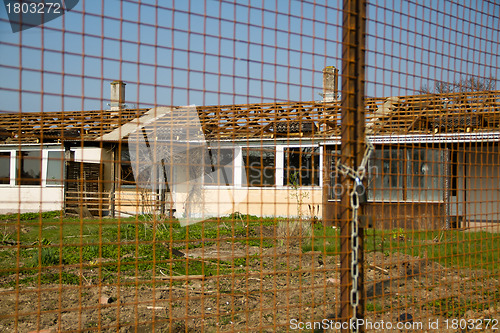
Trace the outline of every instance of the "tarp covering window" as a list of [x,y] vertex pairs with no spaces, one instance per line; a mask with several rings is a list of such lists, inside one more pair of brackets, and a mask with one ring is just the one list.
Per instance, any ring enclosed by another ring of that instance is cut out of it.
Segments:
[[209,149],[205,152],[204,175],[204,181],[205,185],[233,185],[233,171],[234,149]]

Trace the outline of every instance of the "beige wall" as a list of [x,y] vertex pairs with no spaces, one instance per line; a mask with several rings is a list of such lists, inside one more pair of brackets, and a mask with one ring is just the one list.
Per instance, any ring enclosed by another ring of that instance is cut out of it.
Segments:
[[113,168],[115,164],[113,160],[114,158],[114,153],[112,149],[101,149],[101,161],[103,164],[103,190],[106,192],[110,192],[112,188],[113,184],[115,180],[115,174]]
[[[322,198],[322,192],[320,188],[312,189],[305,189],[298,192],[284,188],[282,189],[269,188],[253,189],[241,189],[233,191],[222,191],[215,189],[211,189],[205,190],[206,202],[206,211],[209,216],[211,214],[220,216],[227,215],[236,211],[244,214],[248,214],[260,216],[284,216],[297,217],[299,214],[298,207],[301,206],[301,213],[302,217],[310,217],[310,213],[308,205],[319,205],[321,210]],[[300,197],[303,205],[299,205],[295,194]],[[320,215],[321,211],[315,214]]]
[[[225,216],[235,212],[260,216],[289,216],[294,217],[298,216],[298,206],[295,191],[285,188],[280,189],[272,188],[249,188],[230,189],[222,187],[220,188],[205,188],[200,195],[199,205],[196,207],[197,217],[202,217]],[[115,207],[118,212],[134,214],[139,214],[143,211],[141,194],[134,189],[124,189],[116,192],[115,199]],[[302,217],[309,218],[311,214],[308,205],[315,205],[315,216],[321,216],[322,190],[318,187],[313,189],[311,188],[299,191],[298,194],[302,194]],[[184,202],[186,197],[185,193],[179,193],[173,196],[173,206],[176,210],[175,217],[182,217],[185,212]],[[319,205],[319,213],[317,211]]]
[[469,221],[500,221],[500,155],[498,147],[478,147],[479,152],[474,152],[470,153],[466,168],[467,169],[466,188],[466,216]]

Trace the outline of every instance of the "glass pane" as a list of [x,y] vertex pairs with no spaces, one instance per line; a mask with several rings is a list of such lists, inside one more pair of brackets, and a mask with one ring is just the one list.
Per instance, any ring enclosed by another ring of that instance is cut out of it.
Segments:
[[275,185],[275,151],[273,150],[253,148],[247,148],[242,151],[243,156],[244,168],[246,174],[247,186],[271,186]]
[[123,144],[121,147],[121,157],[120,172],[121,184],[124,185],[135,185],[136,183],[133,170],[130,159],[130,153],[127,144]]
[[64,151],[48,151],[47,172],[47,176],[46,181],[47,185],[63,185],[63,181]]
[[368,194],[370,199],[387,201],[388,200],[402,200],[403,198],[402,174],[403,164],[402,156],[399,149],[394,149],[390,148],[375,150],[369,162],[369,171]]
[[407,156],[408,160],[407,167],[407,186],[408,200],[415,200],[426,201],[430,200],[435,201],[439,201],[443,200],[444,183],[443,174],[443,164],[441,151],[434,149],[413,149],[407,151]]
[[22,185],[41,185],[41,151],[21,151],[16,155],[18,156],[17,171],[17,184]]
[[303,147],[299,148],[289,148],[285,149],[284,169],[287,185],[308,186],[319,185],[319,147]]
[[11,156],[10,152],[0,152],[0,184],[9,184],[10,182],[10,160]]
[[330,179],[328,195],[328,199],[340,200],[343,193],[343,189],[340,178],[341,174],[337,169],[337,162],[340,158],[340,151],[335,150],[331,150],[327,156],[325,156],[330,162]]
[[233,167],[234,153],[232,149],[209,149],[205,156],[205,160],[204,181],[206,185],[233,185]]

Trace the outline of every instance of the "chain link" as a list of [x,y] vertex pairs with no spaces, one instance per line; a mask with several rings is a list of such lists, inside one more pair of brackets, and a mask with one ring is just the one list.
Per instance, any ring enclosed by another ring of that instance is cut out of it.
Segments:
[[[360,205],[360,199],[355,185],[350,195],[350,203],[352,210],[351,237],[351,264],[352,286],[350,293],[350,302],[353,309],[353,315],[350,320],[350,326],[353,332],[358,333],[357,319],[356,315],[359,304],[359,292],[358,288],[359,270],[359,227],[358,212]],[[336,166],[337,170],[345,176],[348,175],[355,180],[355,183],[361,183],[365,176],[368,162],[371,155],[374,149],[373,144],[367,140],[366,145],[366,149],[360,165],[356,170],[342,164],[338,160]]]
[[358,194],[354,188],[351,194],[352,217],[351,230],[351,267],[352,285],[350,293],[350,302],[353,309],[353,315],[351,319],[350,327],[351,327],[353,332],[358,332],[357,323],[357,319],[356,315],[359,304],[359,292],[358,288],[359,268],[359,249],[358,236],[359,229],[358,220],[359,198]]

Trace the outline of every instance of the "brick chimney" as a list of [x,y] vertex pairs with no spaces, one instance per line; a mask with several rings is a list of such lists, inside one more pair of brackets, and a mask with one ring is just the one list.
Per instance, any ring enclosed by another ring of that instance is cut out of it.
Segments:
[[123,108],[124,107],[125,99],[125,85],[126,85],[123,81],[119,80],[111,82],[111,97],[110,110],[113,111],[117,111]]
[[323,69],[323,102],[331,102],[337,100],[338,88],[338,69],[333,66],[328,66]]

